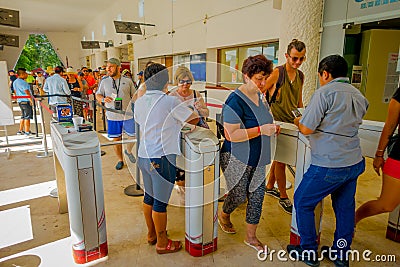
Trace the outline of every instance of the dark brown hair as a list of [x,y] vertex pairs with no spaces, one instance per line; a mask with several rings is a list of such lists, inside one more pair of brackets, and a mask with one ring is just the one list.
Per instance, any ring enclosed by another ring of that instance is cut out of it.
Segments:
[[272,61],[267,59],[264,55],[260,54],[261,55],[252,56],[248,57],[243,63],[242,70],[243,75],[245,74],[250,78],[252,78],[255,74],[263,72],[265,76],[266,75],[269,75],[273,70],[273,65]]
[[287,54],[291,55],[290,54],[290,52],[292,48],[294,48],[299,52],[300,52],[307,47],[305,45],[302,41],[300,41],[297,39],[293,39],[289,44],[287,48]]

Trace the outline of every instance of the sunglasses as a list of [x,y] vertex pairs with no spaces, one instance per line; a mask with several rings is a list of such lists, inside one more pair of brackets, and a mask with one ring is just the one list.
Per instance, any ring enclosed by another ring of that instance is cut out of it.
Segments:
[[186,83],[187,84],[189,85],[192,84],[192,80],[179,80],[179,84],[183,84],[182,85]]
[[293,57],[289,55],[288,56],[295,62],[299,61],[302,62],[305,60],[305,56],[301,57]]

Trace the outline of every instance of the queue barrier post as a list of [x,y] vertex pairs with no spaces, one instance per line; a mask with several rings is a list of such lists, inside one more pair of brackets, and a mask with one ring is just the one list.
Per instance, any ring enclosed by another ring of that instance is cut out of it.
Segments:
[[[142,196],[144,195],[144,191],[140,188],[140,170],[137,163],[136,162],[135,179],[136,184],[131,185],[127,186],[124,190],[125,195],[130,196]],[[139,126],[136,122],[135,125],[136,141],[137,139],[136,146],[136,155],[138,155],[139,144],[140,136]]]
[[39,104],[38,106],[39,108],[39,114],[41,118],[41,128],[43,137],[42,141],[44,152],[39,153],[35,156],[39,158],[40,158],[52,156],[52,153],[49,153],[48,149],[47,138],[46,127],[45,123],[43,110],[41,100],[42,102],[42,98],[41,98],[37,100]]

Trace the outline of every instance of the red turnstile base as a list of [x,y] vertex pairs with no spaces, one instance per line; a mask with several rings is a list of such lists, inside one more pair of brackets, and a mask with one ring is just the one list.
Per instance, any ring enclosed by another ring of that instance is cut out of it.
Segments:
[[197,244],[190,242],[186,237],[185,240],[185,248],[188,253],[192,256],[197,257],[203,256],[213,252],[217,250],[217,236],[212,242],[205,244]]
[[398,229],[388,226],[387,229],[386,234],[386,238],[392,240],[396,242],[400,242],[400,229]]
[[[290,244],[293,245],[300,245],[300,236],[296,234],[291,231],[290,234]],[[321,234],[319,234],[317,238],[317,243],[320,244],[320,240]]]
[[94,249],[89,251],[83,250],[74,250],[73,248],[73,253],[74,261],[78,264],[82,264],[90,262],[104,257],[108,255],[108,249],[107,242],[105,242],[98,247]]

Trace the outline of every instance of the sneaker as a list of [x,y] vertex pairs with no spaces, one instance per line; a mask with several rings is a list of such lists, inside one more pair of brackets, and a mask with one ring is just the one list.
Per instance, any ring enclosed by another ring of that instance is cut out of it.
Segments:
[[293,206],[291,202],[288,198],[280,198],[279,200],[279,204],[286,213],[291,214],[292,214],[292,210]]
[[277,188],[268,189],[266,188],[265,194],[276,198],[279,199],[280,199],[280,193]]
[[28,132],[24,132],[25,135],[28,136],[32,134],[32,132],[30,131]]
[[309,266],[316,267],[318,267],[320,264],[317,253],[318,254],[315,250],[315,254],[311,251],[307,251],[303,249],[300,245],[288,245],[287,248],[287,252],[291,255],[289,256],[295,258],[295,259],[303,262]]
[[131,153],[129,153],[125,148],[124,152],[126,156],[127,154],[127,156],[132,163],[135,163],[136,161],[136,160],[135,156]]
[[116,166],[115,165],[116,170],[121,170],[123,168],[124,164],[124,162],[123,161],[119,161]]
[[24,131],[19,131],[15,134],[20,135],[21,135],[25,133]]
[[338,259],[336,255],[333,255],[331,251],[331,247],[327,246],[322,246],[321,249],[321,255],[325,258],[333,262],[336,267],[349,267],[349,261],[347,260],[342,260]]

